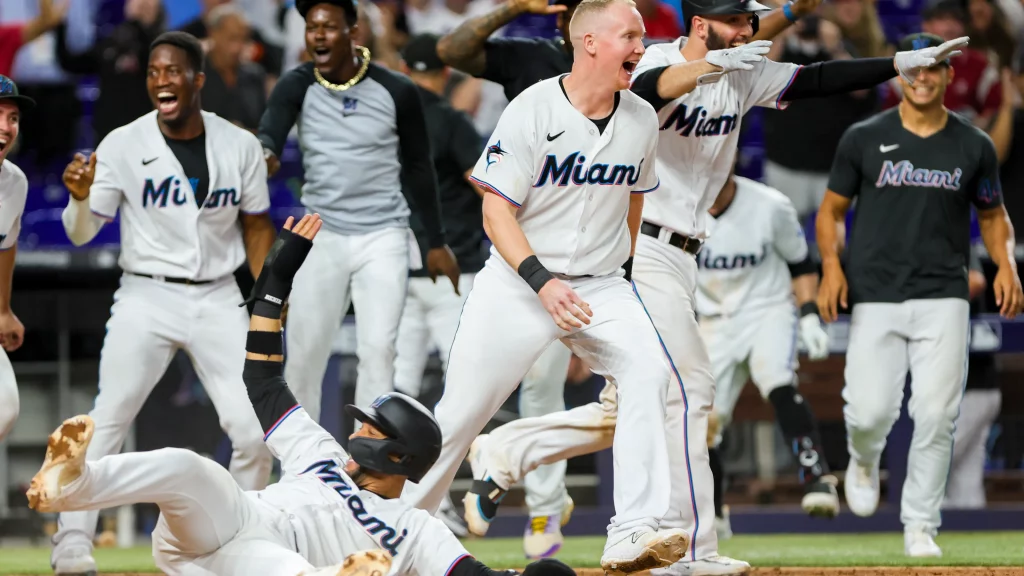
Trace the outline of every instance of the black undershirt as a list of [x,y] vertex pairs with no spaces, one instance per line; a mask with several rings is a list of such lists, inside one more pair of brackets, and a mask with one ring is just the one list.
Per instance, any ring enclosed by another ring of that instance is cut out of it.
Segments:
[[191,186],[198,208],[202,206],[208,194],[209,182],[209,172],[206,155],[205,132],[194,138],[185,140],[174,139],[164,136],[166,142],[178,160]]
[[[606,128],[615,112],[616,111],[620,101],[620,92],[615,92],[614,103],[612,112],[606,117],[599,119],[595,119],[587,118],[590,120],[597,126],[599,133],[603,134],[604,129]],[[559,84],[564,96],[571,102],[564,87],[564,76],[559,79]]]

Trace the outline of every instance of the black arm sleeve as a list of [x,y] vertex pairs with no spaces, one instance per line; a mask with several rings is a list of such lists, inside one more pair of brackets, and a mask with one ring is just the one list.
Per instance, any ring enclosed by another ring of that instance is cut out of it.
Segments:
[[512,571],[496,571],[488,567],[471,556],[466,556],[457,563],[449,572],[449,576],[503,576],[516,575],[519,573]]
[[244,361],[243,378],[249,398],[264,432],[269,432],[280,419],[284,415],[298,404],[294,396],[288,387],[283,376],[283,362],[247,359]]
[[445,232],[441,219],[440,197],[425,119],[423,102],[416,87],[407,77],[398,75],[388,70],[371,66],[369,75],[388,90],[395,102],[397,130],[399,139],[399,151],[402,170],[402,190],[412,210],[423,225],[429,248],[437,248],[445,245]]
[[504,86],[513,81],[525,67],[525,63],[531,56],[531,51],[535,52],[539,47],[539,41],[531,38],[501,37],[487,40],[484,45],[485,59],[485,69],[478,77]]
[[62,23],[55,30],[55,48],[57,61],[61,68],[67,72],[75,74],[95,74],[99,68],[99,60],[97,52],[97,48],[95,44],[84,52],[74,54],[69,51],[66,44],[66,24]]
[[792,279],[795,279],[806,274],[818,273],[817,266],[809,253],[808,256],[801,262],[793,264],[788,264],[789,271]]
[[631,90],[654,107],[655,111],[659,111],[671,101],[658,96],[657,85],[661,75],[667,70],[668,66],[662,66],[646,70],[633,80]]
[[837,60],[815,63],[801,67],[789,87],[783,94],[780,100],[790,101],[798,99],[820,97],[866,89],[874,87],[897,76],[893,58],[864,58],[849,60]]
[[264,148],[271,150],[276,156],[280,157],[289,133],[300,114],[305,94],[314,80],[312,63],[308,63],[290,70],[279,79],[270,95],[264,112],[260,120],[258,130],[258,138]]

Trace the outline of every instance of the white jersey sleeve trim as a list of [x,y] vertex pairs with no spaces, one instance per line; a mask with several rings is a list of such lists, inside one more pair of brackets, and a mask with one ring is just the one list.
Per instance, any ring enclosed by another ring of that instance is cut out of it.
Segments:
[[472,557],[468,552],[459,556],[453,561],[451,563],[446,571],[444,576],[449,576],[456,565],[461,561],[466,558]]
[[278,419],[275,423],[265,434],[263,438],[264,442],[266,442],[277,428],[291,415],[301,408],[301,404],[297,404],[290,409]]
[[632,191],[633,194],[645,194],[657,190],[660,186],[660,177],[653,187],[647,189],[637,190]]
[[470,176],[470,180],[482,187],[487,191],[497,195],[517,208],[521,207],[521,204],[515,201],[511,198],[503,193],[494,186],[474,176]]
[[787,108],[790,102],[782,99],[803,67],[801,66],[794,70],[789,80],[776,99],[775,104],[775,108],[779,110],[783,110]]

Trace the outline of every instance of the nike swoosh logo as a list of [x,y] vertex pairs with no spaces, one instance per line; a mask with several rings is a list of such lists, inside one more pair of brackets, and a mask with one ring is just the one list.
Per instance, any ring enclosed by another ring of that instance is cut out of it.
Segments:
[[564,134],[564,129],[563,131],[553,136],[549,134],[547,136],[547,141],[552,141]]
[[147,160],[143,159],[142,161],[142,165],[147,165],[153,162],[159,158],[157,157]]
[[881,153],[886,153],[894,150],[898,148],[899,148],[899,144],[894,144],[892,145],[880,145],[879,149]]

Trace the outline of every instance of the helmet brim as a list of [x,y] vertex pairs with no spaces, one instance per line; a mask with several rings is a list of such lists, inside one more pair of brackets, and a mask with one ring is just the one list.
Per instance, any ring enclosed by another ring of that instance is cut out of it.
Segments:
[[344,412],[356,420],[363,423],[369,423],[391,438],[395,434],[381,419],[375,409],[371,408],[365,410],[354,405],[345,405]]

